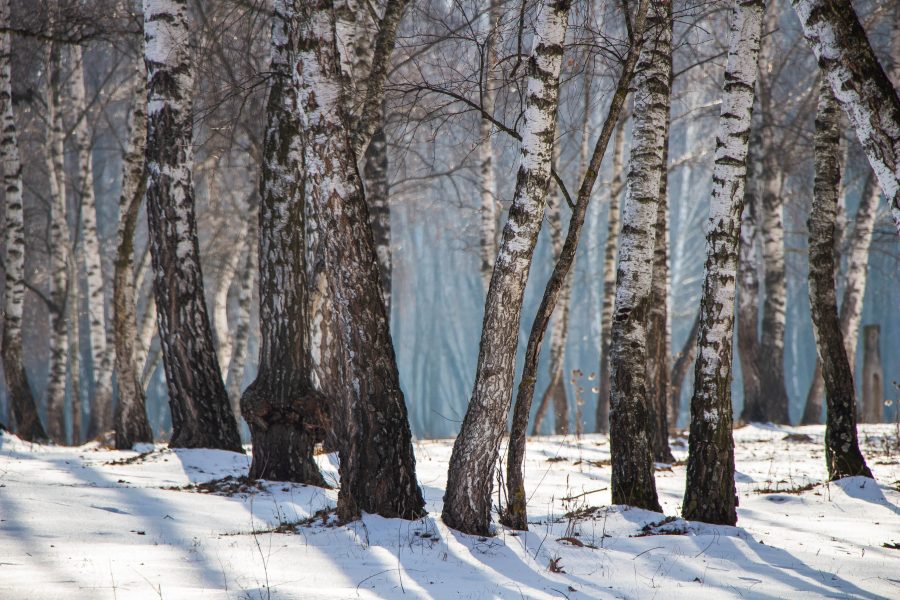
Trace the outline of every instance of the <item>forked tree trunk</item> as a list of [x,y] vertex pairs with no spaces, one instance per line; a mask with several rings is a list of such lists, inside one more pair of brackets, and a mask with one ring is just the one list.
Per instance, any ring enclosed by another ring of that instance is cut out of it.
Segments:
[[701,303],[701,319],[692,401],[686,490],[681,513],[687,519],[729,525],[736,524],[736,493],[734,477],[734,445],[732,435],[731,373],[735,290],[741,215],[746,179],[746,165],[754,99],[763,15],[765,7],[763,0],[736,0],[733,9],[719,129],[717,136],[709,221],[707,227],[707,257]]
[[73,109],[77,116],[73,134],[77,151],[78,177],[78,192],[81,220],[81,259],[84,266],[90,328],[89,332],[94,386],[91,401],[88,437],[94,437],[112,429],[113,425],[112,388],[113,363],[107,349],[107,328],[106,324],[104,284],[97,227],[97,208],[94,190],[91,139],[88,123],[88,108],[85,91],[83,49],[79,44],[71,47],[72,70],[70,82],[70,92]]
[[147,136],[146,90],[144,61],[139,60],[136,68],[133,97],[129,119],[129,140],[123,160],[123,174],[119,208],[119,219],[113,287],[113,318],[115,349],[115,366],[119,397],[115,412],[115,444],[118,449],[130,449],[135,443],[148,443],[154,441],[146,412],[144,391],[140,384],[140,375],[135,358],[136,329],[134,276],[133,263],[135,230],[146,187],[145,153]]
[[817,58],[819,65],[835,96],[852,124],[882,190],[889,200],[895,225],[900,235],[900,101],[892,84],[877,59],[849,0],[791,0],[807,41]]
[[511,397],[522,302],[535,246],[542,222],[551,173],[551,159],[559,91],[559,79],[570,0],[547,0],[541,4],[530,61],[520,154],[515,193],[487,294],[474,387],[468,409],[451,455],[442,518],[447,525],[466,533],[490,535],[491,492],[501,437],[505,430]]
[[[322,286],[329,293],[318,296],[329,305],[323,313],[331,320],[326,329],[334,334],[332,360],[318,365],[319,384],[329,403],[330,415],[339,442],[340,484],[337,512],[342,520],[355,519],[364,511],[387,517],[418,518],[423,514],[424,501],[415,476],[415,463],[404,397],[399,384],[399,377],[381,288],[374,242],[361,179],[356,168],[357,156],[365,150],[371,130],[354,133],[355,147],[350,143],[350,121],[344,107],[351,105],[342,86],[332,0],[313,0],[294,5],[298,15],[298,58],[293,73],[294,85],[298,86],[298,111],[301,124],[306,215],[317,232],[314,250],[323,260],[313,264],[309,286]],[[378,66],[379,54],[391,52],[382,46],[388,16],[399,18],[393,11],[404,1],[388,3],[376,46],[374,64]],[[368,83],[367,104],[374,90],[380,94],[373,106],[382,105],[384,81]],[[388,67],[383,63],[379,68],[382,78]]]
[[[480,171],[480,249],[481,267],[480,272],[485,295],[488,290],[497,252],[497,226],[500,208],[497,196],[497,186],[493,161],[494,155],[492,140],[492,122],[487,118],[482,118],[480,122],[479,141],[477,152]],[[492,73],[497,61],[497,46],[499,15],[500,11],[499,0],[488,0],[489,8],[485,17],[487,30],[484,45],[484,59],[482,65],[482,90],[481,99],[483,112],[494,117],[495,108],[496,86]]]
[[210,323],[205,303],[194,207],[192,176],[192,127],[193,61],[189,44],[190,34],[187,0],[144,0],[145,61],[148,73],[147,210],[159,331],[168,387],[173,429],[170,447],[208,447],[242,452],[237,426],[229,405],[214,348]]
[[820,89],[815,129],[815,176],[813,201],[808,222],[809,236],[809,295],[818,357],[822,362],[827,397],[825,451],[826,464],[830,481],[850,476],[872,477],[859,448],[856,427],[855,387],[841,333],[837,307],[835,277],[835,231],[840,181],[840,118],[838,105],[827,82],[823,81]]
[[665,175],[665,129],[668,118],[671,70],[669,53],[658,49],[671,47],[670,4],[664,0],[653,0],[648,16],[647,43],[642,49],[636,70],[631,153],[623,209],[610,348],[611,387],[610,394],[610,447],[612,463],[611,490],[612,502],[661,512],[654,480],[648,388],[646,374],[647,356],[647,321],[650,307],[656,227],[661,178]]
[[864,341],[862,395],[863,396],[862,421],[869,423],[877,423],[882,421],[884,407],[883,392],[883,383],[884,375],[881,361],[879,343],[880,327],[876,325],[867,325],[864,329]]
[[[622,111],[640,51],[640,43],[631,48],[624,65],[603,126],[582,180],[564,244],[547,285],[532,326],[526,350],[524,367],[516,398],[507,462],[507,488],[508,506],[501,516],[501,521],[508,526],[522,530],[527,529],[527,520],[523,465],[525,450],[525,434],[535,385],[537,362],[544,334],[555,306],[562,292],[574,261],[578,242],[591,197],[592,192],[610,137]],[[634,28],[634,39],[643,40],[644,26],[650,0],[642,0],[637,10]]]
[[300,128],[303,116],[297,114],[298,88],[291,75],[293,67],[300,60],[298,44],[302,15],[296,11],[299,0],[280,0],[276,2],[272,28],[270,71],[273,75],[267,105],[267,118],[260,183],[259,240],[260,274],[260,356],[257,377],[244,392],[240,401],[241,411],[250,429],[253,447],[253,457],[250,469],[250,477],[307,483],[320,486],[326,485],[313,457],[315,442],[323,422],[323,404],[311,386],[308,350],[306,265],[305,260],[305,218],[302,175],[303,171],[303,152]]
[[11,409],[17,435],[26,441],[42,441],[47,438],[38,414],[23,362],[22,327],[25,290],[25,234],[22,183],[22,166],[20,162],[16,127],[13,111],[11,79],[11,60],[10,11],[9,0],[0,0],[0,158],[2,162],[5,197],[5,299],[3,319],[2,358]]
[[609,355],[613,309],[615,298],[616,266],[620,223],[619,197],[623,188],[623,159],[625,132],[625,119],[622,119],[616,129],[612,167],[613,175],[609,205],[607,211],[608,218],[607,237],[604,250],[603,273],[603,291],[601,313],[600,361],[598,377],[598,391],[595,431],[599,433],[607,433],[609,429],[610,374]]

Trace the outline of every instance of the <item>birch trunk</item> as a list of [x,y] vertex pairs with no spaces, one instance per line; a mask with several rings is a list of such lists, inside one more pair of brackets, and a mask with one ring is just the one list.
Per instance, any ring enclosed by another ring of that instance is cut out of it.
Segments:
[[146,74],[143,61],[139,59],[135,71],[133,96],[129,120],[129,137],[123,161],[123,171],[121,193],[119,203],[119,219],[113,287],[113,316],[115,351],[115,366],[118,389],[118,402],[115,412],[115,444],[118,449],[129,449],[137,443],[149,443],[153,441],[152,431],[146,413],[144,391],[140,384],[140,374],[135,359],[136,329],[134,276],[133,263],[135,230],[146,187],[146,173],[144,157],[147,139],[146,86]]
[[615,299],[616,261],[618,250],[620,219],[619,197],[623,186],[622,178],[625,131],[625,119],[621,120],[616,130],[612,168],[613,178],[608,209],[608,230],[604,252],[603,275],[603,290],[601,314],[600,360],[597,408],[596,413],[596,433],[609,433],[610,372],[609,355],[613,308]]
[[[219,364],[222,370],[222,378],[226,378],[233,352],[233,339],[228,321],[228,301],[229,293],[236,277],[242,253],[238,250],[229,252],[221,265],[218,279],[213,297],[213,330]],[[239,249],[244,248],[246,228],[239,230],[237,237],[232,243],[232,248]]]
[[700,311],[698,311],[682,348],[676,357],[669,378],[671,383],[668,410],[669,423],[673,427],[677,426],[681,410],[681,398],[684,379],[694,363],[697,347],[696,342],[700,326]]
[[144,0],[145,61],[148,73],[147,208],[159,332],[168,388],[173,428],[170,447],[210,447],[242,452],[237,426],[229,406],[214,347],[208,314],[205,306],[194,207],[192,175],[192,127],[193,61],[189,45],[190,33],[187,0]]
[[[580,187],[564,244],[544,292],[541,303],[532,325],[526,350],[523,372],[516,398],[507,463],[507,488],[509,505],[501,517],[503,523],[516,529],[527,530],[527,520],[523,465],[525,450],[525,433],[535,386],[537,362],[544,334],[556,304],[561,294],[573,263],[581,230],[589,204],[593,188],[610,138],[622,111],[640,51],[640,43],[630,48],[603,126]],[[634,29],[634,40],[643,40],[644,26],[650,0],[642,0],[637,10]]]
[[[148,358],[153,339],[157,332],[157,315],[155,297],[153,290],[151,289],[146,300],[144,312],[140,320],[138,328],[135,349],[135,364],[142,381],[148,365]],[[146,391],[146,386],[142,386]]]
[[[480,123],[477,157],[480,169],[480,237],[481,277],[485,295],[488,290],[497,252],[497,226],[500,210],[497,194],[497,186],[493,161],[494,155],[492,140],[492,123],[488,118],[481,118]],[[485,38],[481,101],[484,113],[493,116],[495,111],[496,83],[493,78],[493,72],[497,59],[497,42],[500,7],[499,0],[489,0],[489,8],[487,15],[487,33]]]
[[47,84],[45,95],[47,126],[45,144],[45,155],[47,167],[50,198],[50,222],[49,226],[50,260],[49,293],[55,307],[50,312],[48,377],[45,400],[47,433],[55,443],[66,443],[65,414],[65,397],[68,360],[67,339],[68,262],[70,241],[66,213],[66,188],[63,143],[62,119],[60,114],[59,63],[59,44],[47,43],[45,58],[47,73]]
[[669,56],[665,49],[671,45],[671,29],[668,23],[669,4],[663,0],[654,0],[648,16],[648,43],[642,49],[636,70],[631,152],[622,215],[622,230],[619,246],[615,301],[612,320],[610,351],[611,383],[610,398],[610,447],[612,462],[611,490],[612,502],[661,512],[654,479],[648,404],[649,400],[646,372],[648,354],[646,325],[650,307],[654,248],[661,177],[664,173],[665,138],[663,134],[668,117],[668,101],[670,90]]
[[746,180],[746,165],[756,82],[764,5],[763,0],[736,0],[732,13],[730,45],[725,73],[719,130],[717,138],[709,221],[707,227],[707,257],[701,303],[701,313],[694,387],[691,403],[691,417],[686,491],[682,511],[684,518],[719,524],[735,525],[737,501],[734,478],[734,447],[732,435],[731,373],[735,290],[740,221]]
[[72,436],[71,444],[79,446],[83,439],[83,410],[81,392],[81,378],[80,365],[81,349],[80,345],[79,300],[80,296],[78,280],[74,257],[70,255],[67,267],[67,276],[69,287],[66,304],[68,323],[68,345],[71,392]]
[[2,359],[6,383],[9,390],[10,407],[18,436],[27,441],[44,441],[47,437],[38,414],[23,362],[22,325],[24,310],[25,282],[25,234],[22,183],[22,166],[20,161],[16,126],[13,111],[11,76],[11,62],[10,9],[9,0],[0,0],[0,161],[2,165],[6,205],[5,210],[5,299],[3,319],[3,334]]
[[240,277],[240,288],[238,298],[238,310],[233,345],[234,349],[226,378],[226,385],[230,403],[237,419],[241,417],[240,399],[249,347],[251,308],[254,286],[258,269],[258,256],[259,230],[257,224],[259,220],[258,199],[252,196],[247,216],[248,223]]
[[489,535],[493,474],[510,404],[523,296],[535,245],[542,223],[551,172],[551,158],[559,93],[559,79],[570,0],[546,0],[540,8],[530,60],[521,146],[515,193],[487,294],[474,387],[468,409],[451,455],[442,518],[447,525],[466,533]]
[[882,421],[884,407],[883,392],[883,383],[884,375],[881,361],[879,343],[880,329],[879,325],[867,325],[864,329],[864,348],[862,381],[863,411],[862,409],[863,422],[877,423]]
[[[344,107],[350,104],[342,90],[340,65],[336,42],[334,13],[331,0],[317,0],[298,4],[298,53],[293,79],[298,88],[298,105],[303,151],[305,205],[317,235],[313,249],[323,261],[311,264],[313,275],[308,284],[328,291],[318,296],[327,303],[325,331],[334,333],[332,361],[318,365],[318,381],[327,400],[339,447],[341,483],[337,511],[342,521],[356,518],[364,511],[387,517],[418,518],[423,514],[424,501],[415,477],[415,463],[404,397],[402,392],[380,283],[374,241],[361,182],[356,166],[356,157],[364,150],[368,140],[353,136],[360,146],[350,145],[350,121]],[[395,8],[405,2],[389,2],[381,27]],[[388,51],[376,44],[375,65],[380,51]],[[370,84],[367,102],[373,92]],[[382,96],[374,107],[381,107]]]
[[827,82],[823,81],[819,95],[815,134],[815,177],[813,202],[808,222],[809,236],[809,295],[818,357],[821,359],[827,399],[825,449],[826,464],[830,481],[850,476],[872,477],[859,448],[855,418],[855,391],[851,372],[841,332],[837,307],[835,276],[835,231],[840,181],[840,119],[838,105]]
[[86,274],[86,291],[88,300],[89,332],[94,387],[91,401],[88,437],[95,437],[113,428],[112,385],[113,364],[107,351],[107,332],[105,310],[104,284],[97,227],[97,208],[94,190],[91,139],[88,123],[88,107],[85,93],[83,50],[80,45],[73,45],[71,51],[72,71],[69,90],[73,109],[78,116],[73,133],[73,137],[77,151],[78,177],[78,192],[81,220],[81,258]]
[[298,59],[298,28],[303,26],[297,7],[298,0],[278,0],[272,22],[271,61],[272,82],[267,103],[267,119],[260,184],[259,239],[260,275],[260,321],[261,343],[258,375],[240,398],[241,411],[250,429],[253,445],[253,458],[250,470],[251,477],[289,481],[326,486],[313,457],[314,445],[323,422],[321,401],[312,388],[309,376],[307,301],[303,183],[300,179],[303,169],[303,151],[300,127],[302,116],[297,114],[298,87],[291,77],[292,67]]
[[363,173],[366,197],[378,260],[382,291],[388,317],[391,313],[392,263],[390,206],[390,193],[388,173],[387,139],[382,125],[375,130],[366,152],[365,166]]
[[900,101],[892,84],[877,59],[849,0],[791,0],[807,41],[816,56],[821,70],[843,110],[848,116],[883,192],[889,200],[895,225],[900,235]]

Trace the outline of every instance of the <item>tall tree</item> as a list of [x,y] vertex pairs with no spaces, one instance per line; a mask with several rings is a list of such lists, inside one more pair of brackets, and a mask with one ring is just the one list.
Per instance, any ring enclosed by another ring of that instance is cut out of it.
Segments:
[[671,72],[670,53],[657,49],[670,47],[669,3],[664,0],[653,0],[648,16],[647,37],[636,68],[632,139],[619,245],[615,301],[612,320],[610,351],[611,384],[610,395],[610,446],[612,462],[611,492],[613,503],[630,505],[661,512],[654,480],[650,436],[651,431],[646,366],[648,353],[646,337],[651,288],[660,182],[665,173],[665,129],[668,117]]
[[840,118],[838,105],[827,82],[823,80],[820,91],[815,126],[815,176],[813,201],[808,222],[809,236],[809,296],[818,356],[822,362],[827,398],[825,446],[826,465],[830,480],[857,475],[872,477],[859,448],[856,427],[855,389],[838,317],[835,278],[835,226],[840,188]]
[[682,510],[685,519],[732,525],[736,523],[736,494],[734,476],[734,445],[732,435],[731,373],[735,290],[740,223],[746,178],[746,165],[754,99],[754,89],[759,68],[758,62],[764,5],[763,0],[736,0],[732,11],[729,50],[725,73],[710,204],[710,217],[707,226],[707,256],[701,303],[701,314],[693,396],[691,400],[691,416],[686,490]]
[[212,447],[242,452],[235,419],[229,405],[214,348],[209,318],[205,304],[194,208],[192,130],[193,61],[190,48],[190,29],[187,0],[144,0],[145,61],[148,75],[147,202],[149,231],[159,332],[168,388],[173,428],[170,447]]
[[[312,272],[307,285],[319,288],[319,300],[327,303],[325,331],[333,332],[331,360],[316,366],[319,385],[329,404],[329,414],[338,442],[341,482],[337,511],[342,520],[357,518],[362,510],[388,517],[417,518],[423,514],[424,501],[415,477],[415,463],[405,401],[402,393],[380,281],[374,241],[361,180],[356,166],[357,156],[363,153],[374,130],[370,121],[360,121],[360,129],[352,130],[346,107],[352,104],[342,83],[341,68],[336,42],[335,19],[332,0],[314,0],[294,6],[298,13],[297,60],[293,70],[294,85],[298,87],[297,108],[301,125],[307,229],[315,230],[314,249],[321,259],[308,265]],[[378,37],[366,94],[366,115],[381,106],[387,67],[396,28],[406,2],[397,0],[387,4]]]
[[[477,152],[480,171],[480,246],[481,268],[480,272],[484,291],[488,291],[497,251],[497,226],[499,211],[492,139],[493,122],[484,115],[480,120],[479,141]],[[487,0],[490,5],[485,16],[486,28],[482,66],[481,85],[481,97],[483,114],[493,116],[495,111],[495,105],[497,86],[493,72],[497,63],[498,29],[500,13],[500,0]]]
[[267,118],[260,183],[259,240],[260,274],[260,321],[261,343],[257,376],[240,397],[241,411],[250,429],[253,445],[250,477],[325,485],[313,457],[317,429],[323,426],[322,403],[313,388],[310,376],[308,341],[304,192],[303,183],[302,115],[297,113],[298,87],[292,76],[293,66],[300,60],[299,29],[304,26],[297,0],[277,0],[272,22],[271,81],[267,106]]
[[849,0],[790,0],[800,21],[806,39],[813,51],[824,76],[839,103],[851,122],[882,190],[889,200],[895,225],[900,235],[900,100],[892,84],[877,59]]
[[23,439],[30,441],[41,441],[47,438],[39,417],[29,384],[23,358],[22,329],[25,289],[25,232],[22,187],[22,166],[20,160],[16,125],[14,121],[11,72],[10,0],[0,0],[0,159],[2,163],[5,198],[5,300],[3,318],[3,336],[2,359],[16,433]]
[[539,8],[533,48],[530,57],[518,170],[513,203],[503,233],[486,300],[474,387],[468,409],[451,455],[442,518],[447,525],[467,533],[490,535],[491,489],[500,440],[505,428],[511,397],[522,302],[535,246],[544,215],[544,207],[551,175],[551,158],[559,94],[559,79],[570,0],[545,0]]

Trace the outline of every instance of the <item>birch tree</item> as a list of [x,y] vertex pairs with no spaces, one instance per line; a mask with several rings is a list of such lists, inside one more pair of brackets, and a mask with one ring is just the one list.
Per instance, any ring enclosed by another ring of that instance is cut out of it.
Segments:
[[883,192],[889,201],[895,226],[900,235],[900,101],[892,84],[877,59],[849,0],[790,0],[800,22],[806,39],[816,56],[819,66],[841,107],[848,116]]
[[490,499],[494,469],[511,399],[516,350],[523,297],[534,250],[544,215],[544,207],[550,180],[551,158],[559,93],[559,79],[570,1],[566,0],[546,0],[539,8],[533,47],[530,57],[519,163],[513,202],[503,234],[487,294],[474,387],[468,409],[451,455],[442,518],[447,525],[464,532],[485,535],[490,533]]
[[193,62],[189,45],[190,29],[187,0],[144,0],[145,61],[148,79],[147,208],[159,334],[168,388],[173,428],[170,447],[211,447],[242,452],[235,420],[229,405],[214,348],[209,318],[205,307],[194,207],[192,133]]
[[[493,124],[490,119],[483,116],[480,121],[479,142],[477,150],[480,179],[480,237],[481,277],[484,290],[487,294],[497,252],[497,225],[500,209],[497,197],[497,185],[494,164],[494,153],[492,141]],[[498,28],[500,13],[499,0],[488,0],[489,8],[485,17],[487,32],[484,43],[484,55],[482,67],[482,109],[485,115],[494,115],[497,89],[493,74],[497,60]]]
[[815,176],[813,201],[808,222],[809,236],[809,296],[818,356],[822,362],[827,397],[825,451],[826,464],[830,481],[850,476],[872,477],[859,448],[856,426],[855,388],[840,327],[837,304],[835,278],[835,226],[840,188],[840,129],[839,108],[827,82],[822,81],[815,126]]
[[297,114],[298,86],[292,78],[293,66],[299,59],[303,12],[298,12],[298,0],[278,0],[272,21],[271,84],[267,105],[267,119],[260,179],[259,246],[260,268],[260,321],[261,343],[257,377],[244,392],[240,401],[241,411],[250,429],[253,446],[253,457],[250,469],[250,477],[326,485],[312,455],[318,430],[323,426],[323,404],[311,385],[308,347],[308,308],[305,254],[305,213],[302,176],[304,159],[300,127],[302,116]]
[[732,11],[729,48],[725,74],[710,205],[710,217],[707,226],[707,256],[701,302],[701,312],[694,389],[691,401],[691,415],[686,490],[682,510],[685,518],[713,523],[734,525],[737,519],[734,474],[734,447],[732,435],[731,374],[735,290],[740,221],[746,180],[746,166],[758,62],[764,5],[763,0],[736,0]]
[[9,31],[10,19],[10,9],[9,0],[0,0],[0,159],[2,163],[5,198],[5,298],[3,320],[3,335],[2,358],[6,383],[8,388],[12,414],[18,436],[27,441],[44,441],[47,437],[39,417],[29,383],[23,360],[22,329],[25,291],[25,231],[22,186],[22,166],[20,160],[16,125],[13,111],[11,69],[12,44]]

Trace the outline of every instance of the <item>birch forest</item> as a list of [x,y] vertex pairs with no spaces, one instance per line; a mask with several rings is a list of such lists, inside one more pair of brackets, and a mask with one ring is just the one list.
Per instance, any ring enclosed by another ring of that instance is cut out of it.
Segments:
[[0,157],[3,217],[0,418],[0,597],[429,598],[634,598],[663,596],[880,598],[900,595],[900,67],[900,3],[896,0],[0,0]]

